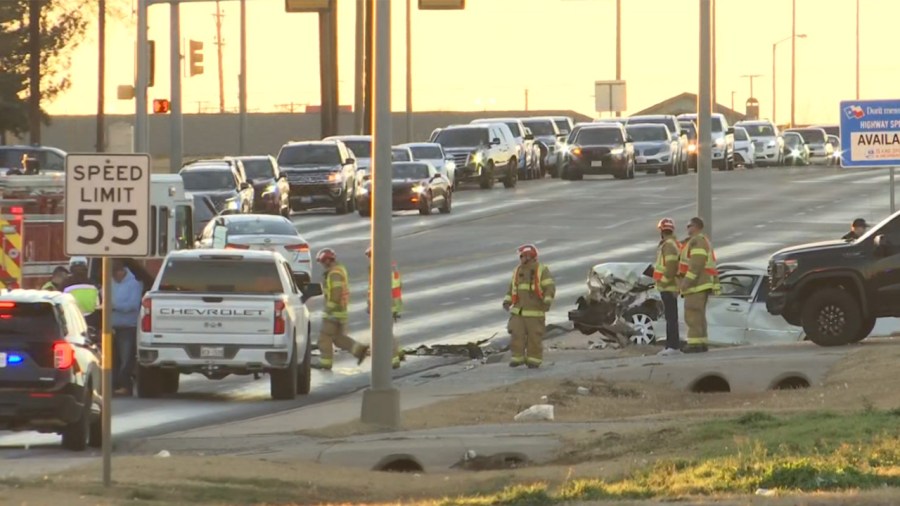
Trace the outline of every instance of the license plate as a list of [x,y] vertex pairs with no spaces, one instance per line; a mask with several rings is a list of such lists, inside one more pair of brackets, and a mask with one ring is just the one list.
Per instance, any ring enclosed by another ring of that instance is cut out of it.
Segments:
[[200,352],[201,358],[224,358],[225,354],[224,351],[224,347],[201,347]]
[[313,202],[313,198],[309,196],[301,196],[300,201],[305,204],[311,203]]
[[0,368],[5,368],[7,365],[7,353],[0,352]]
[[642,156],[637,156],[635,159],[636,163],[646,163],[646,158]]
[[601,161],[592,161],[591,164],[592,167],[601,167],[603,166],[603,162]]

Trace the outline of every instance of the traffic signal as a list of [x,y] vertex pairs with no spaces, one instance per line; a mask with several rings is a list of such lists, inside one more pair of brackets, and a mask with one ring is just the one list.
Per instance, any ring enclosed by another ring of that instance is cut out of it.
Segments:
[[156,114],[164,114],[170,112],[170,101],[167,99],[153,99],[153,112]]
[[189,56],[190,68],[190,76],[202,74],[204,70],[203,61],[203,42],[200,41],[190,40],[189,45],[190,52]]

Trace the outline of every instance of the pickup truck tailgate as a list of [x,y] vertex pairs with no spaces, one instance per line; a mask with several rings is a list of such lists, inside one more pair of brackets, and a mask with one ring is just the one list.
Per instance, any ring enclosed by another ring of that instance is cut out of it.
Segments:
[[229,294],[216,295],[190,294],[157,294],[152,295],[152,329],[150,333],[157,342],[168,344],[190,343],[195,344],[238,343],[248,345],[259,345],[270,346],[275,344],[274,327],[275,314],[274,309],[275,301],[273,296]]

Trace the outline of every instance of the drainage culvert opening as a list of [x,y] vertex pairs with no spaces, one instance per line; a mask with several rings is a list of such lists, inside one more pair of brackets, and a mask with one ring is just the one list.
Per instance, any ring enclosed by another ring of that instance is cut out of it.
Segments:
[[690,387],[690,391],[696,393],[726,393],[730,392],[730,383],[722,377],[718,375],[706,375],[696,380]]
[[414,473],[421,473],[425,471],[423,467],[416,458],[410,455],[391,455],[384,458],[376,465],[373,470],[387,472]]
[[791,375],[781,379],[774,383],[772,387],[773,390],[785,390],[804,389],[810,387],[810,383],[805,377],[797,375]]

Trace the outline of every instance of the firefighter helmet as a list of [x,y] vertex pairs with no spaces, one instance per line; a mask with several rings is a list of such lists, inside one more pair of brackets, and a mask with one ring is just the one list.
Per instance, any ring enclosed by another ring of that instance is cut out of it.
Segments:
[[334,250],[330,248],[326,248],[319,251],[316,257],[316,262],[323,263],[329,261],[336,261],[336,254]]
[[658,223],[657,228],[661,231],[666,231],[675,232],[675,225],[674,221],[670,218],[662,218]]
[[537,247],[533,244],[522,244],[518,249],[519,256],[522,257],[524,256],[530,259],[536,259],[538,256],[538,251]]

